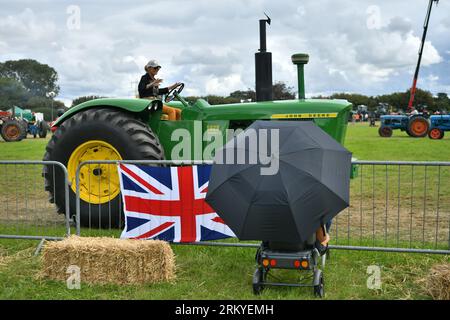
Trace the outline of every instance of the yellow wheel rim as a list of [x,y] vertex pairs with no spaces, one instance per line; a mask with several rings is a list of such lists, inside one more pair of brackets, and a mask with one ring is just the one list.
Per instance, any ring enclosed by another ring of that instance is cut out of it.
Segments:
[[[116,164],[89,164],[83,166],[80,170],[80,198],[85,201],[92,204],[101,204],[109,201],[115,198],[120,192],[120,185]],[[122,158],[117,150],[110,144],[104,141],[96,140],[92,140],[84,143],[77,147],[71,155],[68,162],[68,174],[72,190],[76,193],[76,171],[79,164],[85,161],[106,160],[122,160]]]

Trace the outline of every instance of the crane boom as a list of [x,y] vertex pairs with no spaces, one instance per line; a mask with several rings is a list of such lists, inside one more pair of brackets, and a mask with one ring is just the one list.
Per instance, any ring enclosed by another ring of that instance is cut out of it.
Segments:
[[429,22],[431,14],[432,7],[434,2],[438,3],[440,1],[438,0],[429,0],[429,3],[427,12],[424,24],[424,27],[421,44],[418,55],[418,60],[416,68],[414,75],[413,82],[410,93],[410,97],[407,110],[409,112],[413,110],[413,104],[416,91],[418,77],[421,63],[424,46],[428,29]]

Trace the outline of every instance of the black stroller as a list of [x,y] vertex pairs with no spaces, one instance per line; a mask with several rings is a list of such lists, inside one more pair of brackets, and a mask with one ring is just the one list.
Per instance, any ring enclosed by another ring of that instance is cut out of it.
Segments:
[[[314,234],[319,226],[331,220],[349,205],[351,162],[351,153],[328,134],[311,122],[303,121],[255,121],[245,132],[264,132],[273,134],[278,133],[279,146],[275,149],[269,142],[274,166],[267,172],[268,166],[261,162],[242,164],[224,164],[229,151],[234,156],[241,154],[244,159],[258,159],[262,154],[267,155],[269,149],[259,150],[260,142],[247,143],[246,134],[238,134],[220,150],[216,151],[217,159],[212,168],[206,201],[220,216],[240,240],[252,240],[265,241],[260,247],[256,256],[258,266],[253,278],[253,290],[258,294],[265,286],[272,285],[305,286],[314,287],[315,294],[323,297],[324,289],[322,272],[319,267],[322,250],[313,237],[304,243],[310,234]],[[268,281],[267,277],[274,268],[309,271],[313,279],[309,284],[285,284]]]
[[[324,278],[322,270],[319,267],[320,262],[323,270],[325,265],[326,257],[328,253],[328,249],[321,254],[316,247],[316,237],[314,233],[306,242],[299,244],[280,242],[263,242],[257,251],[255,259],[257,264],[253,277],[253,290],[254,294],[259,295],[266,285],[267,286],[313,287],[314,295],[320,298],[324,297],[325,293],[324,286]],[[312,273],[310,277],[306,277],[301,283],[285,283],[268,281],[267,277],[271,269],[290,269]],[[307,280],[312,280],[308,284]]]

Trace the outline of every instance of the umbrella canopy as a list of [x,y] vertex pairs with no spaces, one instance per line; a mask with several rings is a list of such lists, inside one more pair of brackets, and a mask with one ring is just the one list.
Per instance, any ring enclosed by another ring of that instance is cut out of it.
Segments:
[[[311,121],[256,121],[242,133],[235,137],[216,153],[215,163],[212,168],[206,201],[220,216],[240,240],[276,241],[298,243],[305,241],[323,224],[330,220],[349,205],[349,191],[351,164],[351,153]],[[265,160],[271,153],[270,164]],[[257,141],[250,140],[256,136]],[[267,170],[270,165],[273,170]]]

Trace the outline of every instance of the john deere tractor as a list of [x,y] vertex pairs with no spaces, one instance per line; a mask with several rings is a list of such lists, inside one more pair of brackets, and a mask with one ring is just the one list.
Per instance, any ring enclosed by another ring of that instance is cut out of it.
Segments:
[[[178,129],[184,129],[192,135],[192,158],[199,160],[203,159],[203,151],[210,143],[202,140],[203,135],[212,132],[226,139],[227,129],[244,129],[256,120],[312,121],[341,143],[344,141],[351,104],[344,100],[315,100],[305,99],[304,80],[303,69],[309,58],[307,54],[294,54],[291,61],[298,67],[299,100],[272,101],[272,86],[271,53],[265,51],[265,40],[263,38],[261,48],[256,55],[256,82],[257,102],[211,106],[202,98],[191,104],[185,101],[180,95],[183,85],[174,88],[166,97],[164,102],[160,100],[130,99],[99,99],[88,101],[70,109],[58,119],[54,125],[58,127],[46,148],[44,160],[56,160],[67,166],[71,186],[70,195],[71,214],[75,214],[76,170],[81,162],[89,160],[118,160],[123,159],[176,160],[184,157],[173,156],[174,149],[179,141],[173,141],[173,133]],[[84,167],[80,172],[80,222],[82,226],[117,227],[121,220],[119,179],[115,166],[98,164]],[[55,203],[60,213],[64,212],[65,207],[63,187],[64,175],[59,169],[47,166],[44,170],[45,186],[50,193],[51,201]],[[166,120],[162,115],[162,103],[181,109],[181,120]],[[179,101],[172,101],[175,97]]]

